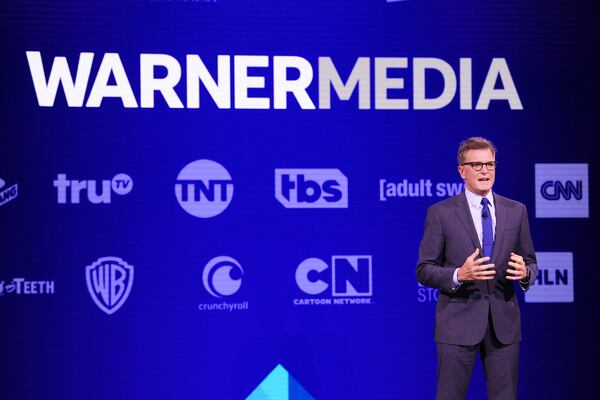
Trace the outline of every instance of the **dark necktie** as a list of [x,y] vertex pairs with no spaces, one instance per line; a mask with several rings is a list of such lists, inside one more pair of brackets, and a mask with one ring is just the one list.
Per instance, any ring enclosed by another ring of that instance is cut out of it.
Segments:
[[492,255],[494,241],[493,236],[493,229],[492,218],[490,210],[488,206],[489,200],[484,197],[481,202],[482,206],[482,243],[484,256],[491,257]]

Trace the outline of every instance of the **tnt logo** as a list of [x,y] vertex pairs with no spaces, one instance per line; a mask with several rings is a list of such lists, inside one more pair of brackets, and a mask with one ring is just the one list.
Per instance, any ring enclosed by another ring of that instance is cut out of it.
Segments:
[[536,217],[541,218],[589,218],[588,183],[588,164],[536,164],[535,169],[536,204]]
[[68,180],[66,174],[58,174],[57,179],[53,181],[53,185],[57,188],[57,204],[80,204],[82,196],[87,197],[88,201],[93,204],[110,204],[112,200],[112,193],[123,195],[130,193],[133,187],[133,181],[129,175],[123,173],[119,173],[110,180],[103,180],[99,182],[95,180]]
[[285,208],[348,208],[348,180],[339,169],[275,169],[275,197]]
[[196,217],[203,218],[209,218],[220,214],[228,207],[232,199],[234,190],[233,181],[228,171],[222,165],[210,160],[197,160],[187,165],[182,169],[177,177],[175,188],[176,197],[181,207],[188,213]]
[[110,315],[114,313],[120,309],[128,298],[133,284],[134,272],[134,267],[118,257],[103,257],[86,267],[86,281],[88,290],[95,303],[101,310]]
[[573,253],[569,252],[541,252],[536,254],[539,271],[533,286],[525,293],[525,301],[529,303],[558,303],[565,302],[569,303],[574,301]]
[[316,295],[323,293],[331,287],[331,292],[333,297],[347,296],[351,297],[362,296],[372,296],[372,256],[332,256],[331,268],[324,260],[316,258],[309,258],[301,262],[296,271],[296,282],[298,286],[305,294]]
[[4,205],[10,201],[15,199],[18,195],[18,185],[14,184],[10,186],[5,188],[6,184],[4,180],[0,178],[0,206]]

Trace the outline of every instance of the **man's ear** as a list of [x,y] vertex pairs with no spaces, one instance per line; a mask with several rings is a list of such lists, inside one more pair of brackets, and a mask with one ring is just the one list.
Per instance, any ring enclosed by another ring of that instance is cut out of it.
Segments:
[[458,171],[462,179],[464,180],[465,178],[463,174],[464,168],[463,166],[458,166]]

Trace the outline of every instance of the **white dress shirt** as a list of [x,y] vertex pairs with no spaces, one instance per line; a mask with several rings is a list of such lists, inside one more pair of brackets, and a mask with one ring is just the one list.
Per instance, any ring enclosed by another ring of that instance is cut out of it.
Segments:
[[[481,203],[483,197],[475,194],[465,188],[465,192],[471,215],[476,231],[481,247],[483,247],[483,241],[482,212],[483,206]],[[492,227],[493,237],[495,240],[496,216],[494,202],[492,191],[491,191],[485,196],[489,202],[488,206],[492,219]],[[454,270],[453,281],[453,289],[455,290],[462,284],[458,280],[458,268]],[[485,255],[488,256],[492,255]]]

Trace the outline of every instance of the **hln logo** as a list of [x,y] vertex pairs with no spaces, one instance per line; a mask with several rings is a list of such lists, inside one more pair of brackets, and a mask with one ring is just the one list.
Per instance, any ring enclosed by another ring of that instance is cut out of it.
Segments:
[[588,164],[535,164],[535,171],[536,203],[536,217],[541,218],[589,218],[588,182]]
[[287,208],[348,208],[348,181],[346,177],[339,169],[275,169],[275,196],[282,205]]
[[[132,179],[126,174],[121,173],[116,175],[110,180],[102,180],[100,184],[95,180],[68,180],[66,174],[58,174],[57,179],[53,181],[53,185],[57,188],[57,204],[80,204],[82,195],[81,192],[83,191],[89,202],[93,204],[110,204],[112,192],[121,195],[125,195],[131,192],[133,185]],[[98,186],[102,187],[98,194]]]
[[330,286],[329,279],[321,273],[331,268],[326,262],[318,258],[310,258],[303,261],[298,267],[296,271],[296,282],[299,288],[307,294],[316,295],[323,293],[331,286],[332,296],[337,297],[346,296],[350,297],[367,296],[372,296],[372,256],[364,255],[366,256],[332,256]]
[[574,302],[574,296],[573,256],[571,252],[536,252],[539,271],[533,286],[525,293],[525,301],[529,303],[548,302]]

